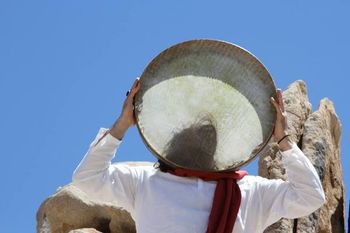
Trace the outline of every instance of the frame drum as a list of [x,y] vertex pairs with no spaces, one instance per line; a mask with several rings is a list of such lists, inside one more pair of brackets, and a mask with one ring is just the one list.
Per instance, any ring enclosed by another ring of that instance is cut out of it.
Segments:
[[276,96],[276,89],[270,74],[261,62],[253,55],[246,50],[236,45],[221,41],[204,39],[187,41],[173,46],[167,49],[154,58],[144,71],[140,79],[141,88],[135,97],[135,115],[139,132],[144,142],[151,152],[159,159],[172,167],[178,167],[195,170],[214,172],[236,170],[250,161],[259,153],[268,142],[273,134],[276,112],[270,101],[271,96]]

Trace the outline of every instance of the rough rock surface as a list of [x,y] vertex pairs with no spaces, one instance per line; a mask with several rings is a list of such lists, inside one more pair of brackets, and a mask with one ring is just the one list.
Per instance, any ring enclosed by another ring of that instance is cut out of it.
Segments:
[[326,196],[327,202],[320,210],[309,216],[298,220],[297,232],[310,232],[310,225],[316,230],[311,232],[329,232],[336,233],[345,232],[345,217],[344,186],[342,176],[342,169],[340,161],[340,151],[341,125],[337,116],[332,102],[327,99],[323,99],[321,102],[318,110],[310,115],[308,119],[305,123],[305,128],[302,143],[302,149],[305,154],[313,163],[321,179]]
[[[101,203],[91,202],[83,192],[71,185],[67,185],[62,188],[55,194],[44,201],[41,205],[37,213],[37,232],[40,233],[95,233],[99,232],[108,233],[136,233],[134,222],[128,213],[115,206],[111,203]],[[91,228],[89,229],[81,229],[83,228]]]
[[[311,114],[311,106],[308,100],[305,86],[302,81],[297,81],[288,87],[284,94],[284,100],[289,126],[289,132],[294,140],[314,165],[321,179],[326,195],[327,203],[317,211],[306,217],[298,219],[292,220],[283,219],[267,228],[264,233],[308,233],[317,232],[322,233],[345,232],[344,224],[345,218],[344,207],[344,187],[342,179],[342,172],[340,154],[341,125],[337,116],[332,102],[327,99],[323,99],[320,104],[319,109],[315,112]],[[281,158],[274,143],[270,143],[261,154],[259,162],[259,175],[272,179],[276,178],[287,179],[285,171],[281,163]]]

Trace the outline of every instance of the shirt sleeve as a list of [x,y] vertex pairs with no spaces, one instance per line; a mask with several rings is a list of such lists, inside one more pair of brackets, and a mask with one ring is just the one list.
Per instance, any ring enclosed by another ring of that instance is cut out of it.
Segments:
[[306,216],[317,210],[319,208],[325,203],[325,194],[320,180],[315,168],[310,161],[294,142],[291,149],[280,153],[282,154],[282,160],[288,177],[286,181],[279,179],[271,180],[264,178],[259,179],[258,186],[258,195],[260,196],[261,210],[262,226],[267,227],[282,218],[287,218],[292,219]]
[[95,139],[91,144],[87,152],[73,173],[72,180],[72,184],[84,192],[93,200],[103,202],[111,202],[116,205],[125,209],[132,214],[134,209],[135,195],[138,177],[137,171],[133,168],[123,164],[112,164],[111,161],[114,158],[121,141],[109,134],[109,130],[101,127]]

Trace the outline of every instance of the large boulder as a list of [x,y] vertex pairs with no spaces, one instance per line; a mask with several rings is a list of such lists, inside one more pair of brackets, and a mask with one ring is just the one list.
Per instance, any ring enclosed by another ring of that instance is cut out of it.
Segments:
[[297,233],[316,232],[324,232],[341,233],[345,232],[345,204],[344,197],[345,197],[340,154],[341,125],[335,111],[333,103],[327,99],[323,99],[320,104],[319,109],[315,112],[311,114],[306,122],[302,142],[302,149],[305,154],[311,161],[315,167],[321,179],[326,196],[326,204],[320,209],[308,217],[299,219],[297,223]]
[[73,233],[95,233],[99,232],[108,233],[136,233],[134,222],[128,212],[113,205],[113,203],[100,203],[91,201],[84,192],[81,191],[73,185],[67,185],[60,189],[53,195],[44,201],[41,205],[37,213],[37,233],[65,233],[69,232]]

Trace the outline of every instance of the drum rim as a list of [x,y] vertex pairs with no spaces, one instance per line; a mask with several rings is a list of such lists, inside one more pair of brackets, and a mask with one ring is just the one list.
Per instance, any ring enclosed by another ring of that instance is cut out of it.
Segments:
[[[173,45],[165,49],[152,58],[151,62],[149,62],[143,71],[139,79],[141,83],[144,77],[148,70],[152,68],[158,61],[158,59],[171,50],[177,47],[184,46],[190,46],[191,44],[204,43],[214,43],[228,46],[232,46],[244,52],[253,59],[257,61],[266,72],[268,74],[266,78],[267,78],[274,88],[276,90],[275,84],[270,73],[264,64],[256,56],[246,49],[236,44],[227,41],[216,39],[209,39],[206,38],[202,39],[197,39],[187,40]],[[273,136],[275,126],[276,114],[274,114],[274,121],[272,122],[270,134],[266,138],[260,145],[256,146],[254,150],[249,154],[250,158],[231,167],[232,168],[221,170],[209,170],[209,172],[216,172],[221,173],[233,171],[238,170],[242,167],[248,164],[255,159],[264,148],[268,145],[270,141]],[[174,168],[182,168],[189,169],[189,168],[176,164],[162,156],[149,144],[142,132],[139,122],[137,111],[135,111],[136,125],[139,133],[144,143],[150,152],[158,159],[164,162],[170,166]],[[189,170],[199,171],[203,171],[202,169],[191,168]],[[273,96],[275,99],[277,95],[275,91]]]

